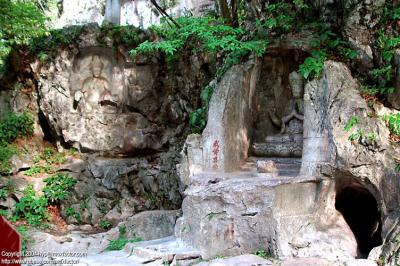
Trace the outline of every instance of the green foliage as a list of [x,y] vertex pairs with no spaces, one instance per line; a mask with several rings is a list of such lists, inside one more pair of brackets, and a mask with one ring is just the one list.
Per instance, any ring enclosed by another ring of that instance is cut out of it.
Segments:
[[364,85],[362,86],[361,86],[360,90],[363,94],[372,95],[370,96],[380,95],[384,95],[392,93],[396,90],[395,89],[394,87],[385,87]]
[[215,214],[216,213],[208,213],[207,216],[208,220],[210,221],[214,218]]
[[6,143],[1,143],[0,141],[0,173],[10,173],[11,171],[11,165],[10,160],[15,153],[16,153],[16,149],[13,146]]
[[77,25],[75,26],[71,26],[61,29],[54,29],[49,31],[44,35],[39,36],[31,40],[28,45],[30,52],[37,55],[39,59],[43,61],[47,61],[51,55],[61,47],[65,47],[75,42],[82,33],[84,28],[85,27]]
[[78,212],[72,207],[68,207],[66,210],[66,214],[68,217],[72,217],[73,218],[78,222],[82,221],[81,220],[81,217],[79,213],[80,212]]
[[[29,184],[23,192],[23,196],[15,206],[13,211],[14,215],[12,219],[17,220],[24,218],[30,225],[37,226],[44,226],[43,222],[48,221],[49,217],[47,211],[47,207],[51,201],[51,203],[55,203],[69,196],[71,188],[75,185],[77,181],[68,177],[67,175],[58,173],[44,180],[46,184],[42,191],[44,195],[39,196],[34,189],[32,184]],[[67,210],[67,215],[73,215],[78,221],[80,217],[78,217],[79,213],[72,213],[72,210]]]
[[400,7],[396,7],[398,8],[394,8],[392,12],[391,18],[394,20],[400,20]]
[[311,56],[306,58],[304,62],[299,67],[299,72],[306,80],[310,77],[315,77],[319,76],[324,66],[324,63],[326,59],[326,53],[323,49],[318,51],[313,51]]
[[214,90],[214,86],[208,85],[202,90],[200,97],[202,102],[202,107],[197,109],[189,114],[189,124],[193,133],[201,133],[202,131],[206,125],[207,119],[207,113],[210,100]]
[[386,35],[383,30],[382,30],[378,32],[378,41],[377,39],[378,47],[382,53],[382,57],[386,62],[390,62],[393,58],[395,49],[400,45],[400,36],[396,36],[396,37]]
[[259,249],[253,254],[255,255],[265,259],[271,258],[272,256],[267,250],[263,249]]
[[19,225],[21,226],[17,226],[16,229],[19,234],[21,238],[21,250],[25,252],[26,251],[28,250],[28,245],[33,244],[34,242],[34,240],[29,232],[27,227],[23,225]]
[[46,19],[42,12],[37,6],[34,1],[20,1],[0,0],[0,73],[4,72],[6,63],[7,57],[13,45],[28,45],[31,39],[46,34],[46,29],[45,25]]
[[5,142],[10,143],[19,137],[25,136],[29,136],[33,134],[33,119],[32,115],[27,112],[19,113],[10,113],[6,114],[0,122],[0,143]]
[[348,139],[353,142],[359,142],[361,141],[363,136],[364,136],[364,131],[362,129],[358,129],[350,135]]
[[247,54],[253,52],[259,56],[264,53],[267,43],[264,41],[251,40],[253,41],[240,41],[246,32],[240,28],[234,28],[224,24],[223,20],[210,17],[180,17],[175,20],[181,27],[173,27],[164,22],[159,26],[154,26],[149,29],[161,38],[156,41],[146,41],[142,43],[136,48],[130,51],[131,56],[135,56],[138,54],[151,54],[157,52],[161,52],[167,55],[167,59],[173,59],[176,54],[184,48],[194,49],[198,49],[215,54],[221,52],[232,53],[239,57]]
[[308,7],[303,0],[285,1],[275,1],[272,3],[266,4],[266,16],[261,20],[256,20],[256,26],[260,32],[264,32],[268,35],[279,35],[295,31],[302,24],[298,22],[305,20],[304,19],[303,14],[308,8]]
[[[267,16],[265,22],[263,23],[258,22],[260,27],[271,30],[279,34],[290,32],[293,29],[294,25],[295,12],[296,12],[294,4],[281,1],[273,4],[267,4],[266,6]],[[297,1],[298,3],[301,1]]]
[[86,202],[85,200],[81,202],[80,205],[80,210],[83,210],[88,209],[88,205],[87,200]]
[[[131,26],[117,26],[110,24],[104,24],[101,28],[103,35],[108,37],[112,39],[115,45],[121,44],[129,46],[136,46],[140,43],[140,39],[139,37],[140,31],[137,27]],[[101,39],[99,39],[99,43],[100,42],[104,41]]]
[[7,199],[9,193],[8,192],[7,188],[1,188],[0,191],[0,200],[4,200]]
[[111,251],[122,250],[128,242],[129,243],[134,243],[142,241],[142,239],[140,238],[129,239],[120,236],[120,237],[114,240],[110,240],[110,241],[106,249],[106,250]]
[[318,22],[316,23],[309,23],[312,29],[318,33],[318,37],[311,42],[311,46],[313,49],[311,53],[311,56],[306,58],[304,62],[299,67],[299,72],[305,79],[317,77],[319,76],[324,66],[324,62],[330,57],[337,58],[337,56],[341,56],[345,60],[351,60],[357,57],[357,52],[351,49],[349,43],[345,41],[337,34],[333,32],[323,23]]
[[110,228],[111,227],[111,223],[109,221],[105,220],[101,220],[99,223],[99,227],[105,230]]
[[53,173],[53,171],[52,167],[48,165],[44,166],[39,165],[37,166],[33,166],[27,170],[25,171],[25,175],[29,176],[33,176],[45,173],[49,174]]
[[25,218],[27,222],[31,225],[36,226],[41,226],[43,223],[43,221],[47,221],[49,218],[46,208],[48,204],[48,199],[44,196],[38,196],[35,191],[31,183],[23,192],[23,196],[18,203],[15,204],[14,214],[17,219],[21,218]]
[[77,182],[77,180],[70,178],[68,175],[64,174],[58,173],[44,180],[46,184],[46,185],[43,189],[44,196],[51,202],[58,202],[58,201],[66,199],[70,194],[71,189],[74,187]]
[[49,163],[52,163],[52,158],[54,154],[54,150],[52,148],[46,147],[43,152],[43,157],[41,157]]
[[371,142],[376,142],[377,137],[375,133],[370,132],[365,135],[367,140],[369,140]]
[[10,219],[10,214],[8,210],[4,209],[0,209],[0,216],[1,216],[7,219]]
[[344,130],[347,132],[351,130],[353,127],[355,125],[359,123],[359,117],[357,116],[352,116],[348,121],[345,126]]
[[205,107],[200,107],[202,108],[199,108],[189,114],[189,124],[193,133],[201,133],[204,128],[205,128],[206,124],[206,116],[207,116]]
[[396,173],[397,172],[400,172],[400,164],[397,164],[395,168]]
[[368,74],[364,79],[363,86],[361,86],[361,93],[369,95],[383,97],[387,95],[395,92],[394,82],[395,72],[395,68],[393,64],[393,58],[395,50],[400,44],[400,37],[395,35],[395,37],[388,35],[381,29],[377,34],[377,46],[378,46],[380,55],[383,60],[379,63],[379,67],[371,70]]
[[384,116],[383,118],[392,134],[397,135],[395,136],[400,136],[400,113],[396,113],[398,114],[392,114]]

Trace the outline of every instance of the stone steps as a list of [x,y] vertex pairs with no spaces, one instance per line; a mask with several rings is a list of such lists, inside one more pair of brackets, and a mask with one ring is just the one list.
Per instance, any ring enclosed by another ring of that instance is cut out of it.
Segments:
[[245,164],[241,166],[241,170],[244,171],[257,172],[257,161],[267,161],[269,160],[274,162],[278,171],[278,176],[283,176],[294,177],[298,175],[299,175],[300,170],[301,166],[301,158],[293,157],[284,158],[280,157],[249,157],[245,163]]

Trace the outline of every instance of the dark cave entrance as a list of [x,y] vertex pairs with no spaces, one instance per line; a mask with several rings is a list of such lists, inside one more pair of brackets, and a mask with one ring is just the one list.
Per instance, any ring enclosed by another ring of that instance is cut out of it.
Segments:
[[367,258],[371,249],[382,244],[381,232],[382,228],[381,215],[375,198],[367,188],[356,182],[351,182],[337,190],[335,205],[335,207],[342,215],[354,234],[357,241],[357,258]]

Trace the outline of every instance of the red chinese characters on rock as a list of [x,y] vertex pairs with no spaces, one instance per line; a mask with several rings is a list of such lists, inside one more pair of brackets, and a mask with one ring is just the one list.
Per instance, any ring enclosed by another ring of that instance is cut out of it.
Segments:
[[21,245],[20,236],[17,232],[12,226],[4,217],[0,216],[0,265],[11,265],[9,266],[21,265],[14,262],[20,259],[21,249]]
[[220,149],[218,140],[215,140],[213,144],[213,167],[212,165],[213,170],[217,170],[218,168],[218,159],[219,147]]

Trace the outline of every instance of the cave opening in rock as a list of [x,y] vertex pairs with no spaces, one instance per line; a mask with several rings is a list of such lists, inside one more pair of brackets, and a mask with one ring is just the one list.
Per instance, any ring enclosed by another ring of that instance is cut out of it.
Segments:
[[355,182],[351,182],[337,190],[335,208],[340,212],[351,229],[357,241],[357,258],[367,258],[371,249],[382,244],[381,232],[382,230],[382,225],[380,212],[375,198],[367,188],[360,184]]

